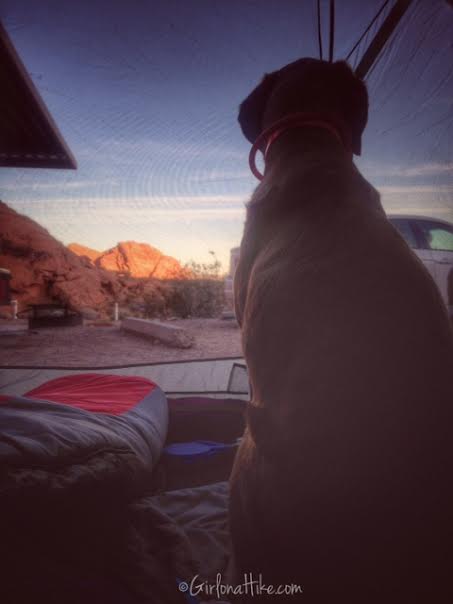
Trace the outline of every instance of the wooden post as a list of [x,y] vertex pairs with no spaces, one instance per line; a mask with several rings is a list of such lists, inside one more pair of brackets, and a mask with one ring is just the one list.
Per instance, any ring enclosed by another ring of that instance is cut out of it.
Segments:
[[12,316],[13,320],[17,320],[18,306],[18,301],[15,299],[14,298],[11,302]]

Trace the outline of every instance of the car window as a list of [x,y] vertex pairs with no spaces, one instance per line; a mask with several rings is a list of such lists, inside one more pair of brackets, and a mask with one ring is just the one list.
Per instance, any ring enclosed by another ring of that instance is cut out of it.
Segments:
[[417,241],[415,234],[408,220],[404,219],[398,219],[390,218],[390,222],[393,224],[410,247],[414,249],[418,248]]
[[450,227],[441,223],[428,221],[416,221],[423,234],[424,239],[426,240],[430,249],[436,251],[453,251],[453,226]]

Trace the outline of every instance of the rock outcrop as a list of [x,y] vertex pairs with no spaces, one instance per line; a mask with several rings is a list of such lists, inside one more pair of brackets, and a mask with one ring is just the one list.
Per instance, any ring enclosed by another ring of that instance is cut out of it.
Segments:
[[95,259],[95,263],[98,267],[115,272],[126,273],[133,277],[140,278],[175,279],[186,278],[190,276],[189,271],[183,268],[177,260],[163,254],[157,249],[145,243],[137,243],[133,241],[119,242],[116,246],[102,253]]
[[96,260],[102,253],[102,252],[93,249],[76,243],[70,243],[67,247],[78,256],[83,256],[87,258],[94,264]]
[[13,297],[18,299],[20,310],[31,304],[55,302],[64,304],[87,315],[91,310],[101,316],[112,316],[113,303],[117,301],[125,307],[132,303],[143,303],[145,298],[160,294],[159,279],[175,279],[190,276],[175,259],[168,257],[149,245],[130,242],[121,243],[104,254],[73,243],[69,249],[33,220],[15,211],[0,201],[0,267],[9,269],[12,275],[11,286]]
[[88,307],[104,313],[109,311],[113,297],[120,289],[115,277],[106,271],[93,266],[88,259],[77,255],[51,236],[49,232],[31,219],[14,211],[5,204],[0,201],[0,266],[9,269],[12,275],[11,284],[13,296],[19,300],[21,309],[31,304],[58,302],[67,305],[76,311]]

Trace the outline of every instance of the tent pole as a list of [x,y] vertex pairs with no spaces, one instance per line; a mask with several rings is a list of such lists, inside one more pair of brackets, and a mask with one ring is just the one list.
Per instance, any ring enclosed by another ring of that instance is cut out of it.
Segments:
[[389,13],[367,49],[355,71],[356,75],[362,79],[364,79],[381,51],[412,2],[412,0],[397,0],[394,6]]

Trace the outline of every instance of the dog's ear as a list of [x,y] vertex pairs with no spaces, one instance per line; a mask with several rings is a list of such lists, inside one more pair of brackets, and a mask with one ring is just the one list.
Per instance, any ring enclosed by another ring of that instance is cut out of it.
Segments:
[[368,96],[367,89],[363,80],[356,76],[348,64],[344,61],[339,61],[334,63],[338,78],[338,83],[341,93],[344,117],[351,131],[352,150],[355,155],[361,155],[361,142],[363,132],[367,123],[368,115]]
[[263,126],[262,121],[266,104],[278,79],[278,71],[265,75],[262,81],[240,105],[238,120],[245,137],[253,144],[262,131]]

